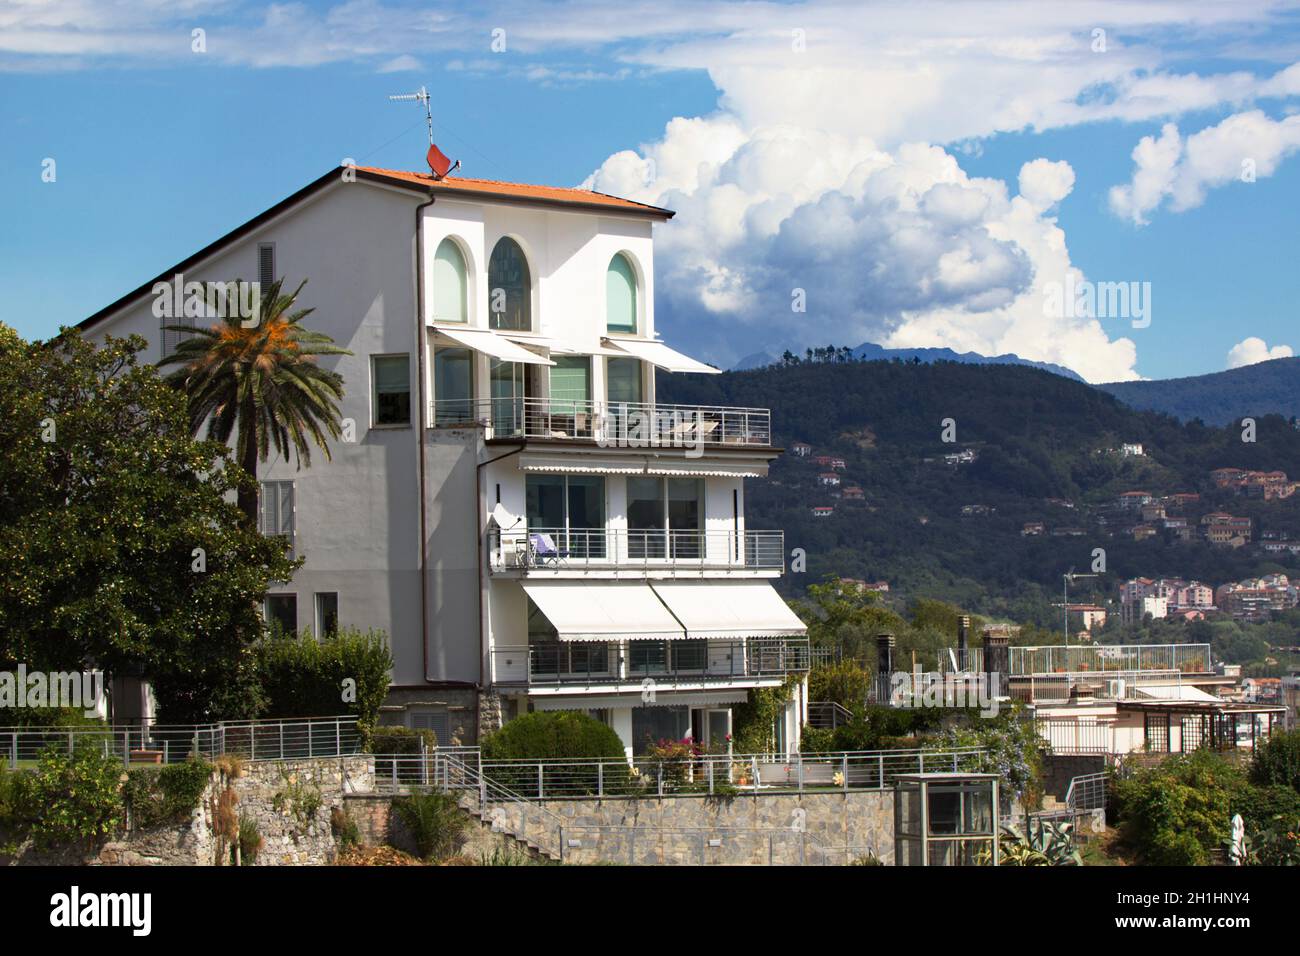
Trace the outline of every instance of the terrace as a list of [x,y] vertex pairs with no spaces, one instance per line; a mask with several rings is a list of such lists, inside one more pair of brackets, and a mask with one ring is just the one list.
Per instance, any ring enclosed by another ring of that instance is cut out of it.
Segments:
[[543,688],[581,687],[596,685],[609,690],[640,690],[648,678],[664,689],[690,689],[741,680],[782,679],[788,674],[806,671],[809,666],[809,641],[805,638],[752,638],[738,641],[706,640],[659,641],[648,640],[594,641],[559,641],[520,646],[495,647],[492,652],[493,682]]
[[777,577],[784,571],[784,536],[782,531],[714,530],[699,531],[537,527],[517,531],[494,528],[488,534],[489,566],[492,573],[518,577],[540,575],[558,576],[617,575],[621,572],[632,572],[639,576],[730,575]]
[[433,427],[483,427],[486,440],[547,440],[589,442],[608,447],[631,448],[771,447],[772,439],[770,409],[758,408],[591,401],[529,397],[439,400],[431,403],[429,417]]

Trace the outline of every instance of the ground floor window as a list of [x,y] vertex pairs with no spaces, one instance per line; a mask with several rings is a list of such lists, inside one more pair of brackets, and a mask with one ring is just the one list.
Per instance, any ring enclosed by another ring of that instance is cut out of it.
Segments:
[[265,600],[264,616],[268,625],[274,630],[278,630],[285,635],[293,635],[297,629],[297,599],[296,594],[269,594]]
[[420,730],[428,730],[433,732],[440,746],[447,746],[450,742],[450,714],[446,711],[422,710],[424,711],[413,711],[409,713],[410,728]]
[[316,608],[316,633],[319,639],[336,634],[338,630],[338,592],[317,592],[315,596]]
[[633,755],[642,755],[661,741],[678,741],[689,735],[691,725],[690,710],[687,706],[667,707],[641,707],[632,709]]

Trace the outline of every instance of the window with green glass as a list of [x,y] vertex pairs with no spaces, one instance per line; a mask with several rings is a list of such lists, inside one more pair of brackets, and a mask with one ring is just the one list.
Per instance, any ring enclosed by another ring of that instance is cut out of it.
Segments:
[[374,425],[406,425],[410,423],[410,391],[409,356],[404,354],[396,356],[375,356],[372,359]]
[[607,269],[607,331],[624,332],[637,332],[636,274],[626,254],[618,253],[612,259]]
[[591,358],[584,356],[556,356],[552,359],[555,364],[550,370],[550,409],[552,414],[569,415],[586,411],[591,398],[590,385]]
[[473,352],[464,348],[437,348],[434,354],[435,425],[449,425],[473,421],[473,375],[472,370]]
[[457,243],[452,238],[444,238],[437,248],[433,262],[432,317],[435,322],[465,323],[468,319],[467,308],[467,273],[465,259]]
[[529,266],[520,246],[512,238],[504,237],[497,242],[490,257],[488,270],[489,288],[489,316],[491,329],[513,331],[531,331],[531,303],[532,287]]
[[612,407],[622,404],[637,405],[644,401],[641,363],[639,359],[630,358],[607,358],[606,369],[608,401]]

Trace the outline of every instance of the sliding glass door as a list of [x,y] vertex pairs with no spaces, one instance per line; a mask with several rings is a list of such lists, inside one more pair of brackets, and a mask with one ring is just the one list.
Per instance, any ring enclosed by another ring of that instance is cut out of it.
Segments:
[[549,535],[552,540],[546,543],[569,557],[584,559],[603,558],[606,554],[605,529],[605,480],[603,476],[574,475],[530,475],[526,480],[526,513],[529,532]]
[[629,477],[627,481],[629,557],[635,559],[699,559],[703,553],[704,505],[704,481],[696,478],[653,478]]

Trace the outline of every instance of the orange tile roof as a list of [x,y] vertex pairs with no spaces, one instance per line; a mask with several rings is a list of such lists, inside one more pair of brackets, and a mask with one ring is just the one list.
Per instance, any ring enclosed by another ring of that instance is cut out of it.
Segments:
[[431,188],[436,192],[442,191],[473,194],[488,197],[546,203],[598,207],[667,219],[674,215],[673,211],[589,190],[516,183],[465,177],[448,176],[440,180],[434,180],[432,174],[358,166],[358,170],[377,176]]

